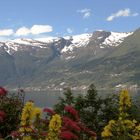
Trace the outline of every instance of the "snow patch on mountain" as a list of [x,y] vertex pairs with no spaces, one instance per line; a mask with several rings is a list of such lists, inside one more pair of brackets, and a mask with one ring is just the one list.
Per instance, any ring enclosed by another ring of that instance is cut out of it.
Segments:
[[18,39],[12,40],[12,42],[24,45],[29,45],[38,47],[43,48],[44,48],[44,43],[40,41],[35,40],[26,38],[21,38],[23,39]]
[[69,60],[75,58],[75,56],[69,56],[65,58],[65,60]]
[[18,38],[20,39],[16,39],[9,41],[5,42],[5,46],[4,47],[6,51],[10,54],[12,54],[17,51],[28,50],[31,48],[46,48],[46,44],[42,42],[31,39],[25,38],[20,38],[22,39]]
[[5,43],[5,49],[9,54],[13,54],[11,53],[14,52],[18,51],[18,45],[17,45],[13,42],[9,42],[11,41]]
[[[102,48],[111,47],[117,46],[124,41],[125,38],[134,33],[131,32],[127,33],[110,32],[109,36],[104,36],[103,31],[99,31],[102,33],[100,35],[94,38],[92,33],[87,33],[78,35],[61,37],[53,37],[39,38],[33,39],[23,38],[19,38],[9,41],[1,42],[0,47],[4,45],[4,49],[10,54],[12,54],[17,51],[21,51],[34,49],[43,48],[48,48],[51,44],[57,46],[55,47],[59,47],[59,51],[63,54],[65,55],[66,54],[68,58],[65,59],[69,60],[67,59],[72,59],[72,57],[69,57],[68,54],[72,55],[71,54],[75,51],[74,50],[81,47],[87,47],[90,41],[94,40],[95,42],[99,42],[99,48],[104,49]],[[63,44],[62,47],[60,47],[61,43]],[[63,38],[63,43],[61,42],[62,40]],[[64,48],[63,46],[64,44]]]
[[84,47],[89,43],[90,37],[93,35],[91,34],[83,34],[79,35],[75,35],[71,37],[69,36],[64,37],[64,39],[71,40],[71,43],[73,43],[68,46],[66,45],[61,51],[61,53],[65,53],[69,51],[70,52],[71,52],[75,49],[74,48]]
[[100,48],[104,48],[104,46],[115,46],[115,47],[119,45],[121,43],[122,43],[125,38],[133,34],[133,32],[123,33],[115,32],[111,32],[111,35],[105,39],[103,43],[100,44]]

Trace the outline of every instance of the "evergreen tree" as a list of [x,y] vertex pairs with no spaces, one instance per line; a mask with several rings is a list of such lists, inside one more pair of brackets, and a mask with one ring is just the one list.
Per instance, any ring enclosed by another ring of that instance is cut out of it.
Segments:
[[59,97],[59,102],[54,106],[54,110],[58,113],[62,115],[64,114],[64,107],[67,105],[72,105],[73,107],[74,102],[74,98],[73,93],[72,93],[70,88],[65,88],[64,91],[63,95],[65,95],[63,97]]

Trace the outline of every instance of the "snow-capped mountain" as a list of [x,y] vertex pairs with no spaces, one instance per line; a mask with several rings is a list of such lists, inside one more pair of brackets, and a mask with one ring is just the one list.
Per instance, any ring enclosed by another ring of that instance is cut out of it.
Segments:
[[[121,43],[122,43],[125,38],[133,34],[133,32],[122,33],[116,32],[111,32],[111,34],[103,41],[105,42],[103,42],[99,45],[103,48],[105,46],[115,46],[115,47],[119,45]],[[100,36],[99,39],[101,38]]]
[[[115,80],[114,85],[119,83],[121,78],[120,76],[126,78],[124,73],[122,74],[123,71],[127,71],[131,72],[134,66],[133,65],[139,66],[139,45],[140,29],[136,30],[138,31],[132,32],[121,33],[117,32],[97,31],[91,33],[87,33],[78,35],[59,37],[35,38],[37,39],[20,38],[9,41],[0,42],[0,85],[18,85],[18,84],[26,86],[36,86],[40,85],[41,87],[45,86],[52,87],[54,85],[59,87],[63,86],[60,83],[65,83],[64,86],[87,85],[94,81],[102,85],[107,85],[106,79],[111,80]],[[136,75],[129,77],[131,81],[136,78],[137,72]],[[131,73],[134,74],[134,71]]]
[[[98,47],[102,48],[111,47],[115,47],[122,43],[125,38],[134,33],[132,32],[127,33],[109,32],[101,31],[97,31],[92,33],[86,34],[88,33],[84,34],[71,36],[60,37],[56,37],[40,38],[36,39],[20,38],[5,42],[1,43],[0,46],[4,45],[5,50],[10,54],[15,53],[13,52],[35,49],[42,48],[46,48],[52,45],[56,46],[57,50],[59,46],[60,52],[61,53],[73,53],[75,49],[77,49],[83,47],[88,47],[91,42],[93,43],[94,41],[94,45],[98,45]],[[59,45],[60,45],[61,43],[61,48]],[[63,44],[62,42],[63,39]]]
[[75,49],[73,48],[86,47],[87,46],[89,42],[92,35],[93,34],[80,34],[82,35],[77,35],[73,36],[63,37],[67,40],[70,40],[71,42],[71,44],[69,45],[65,44],[67,45],[65,46],[64,47],[61,51],[63,53],[71,52]]

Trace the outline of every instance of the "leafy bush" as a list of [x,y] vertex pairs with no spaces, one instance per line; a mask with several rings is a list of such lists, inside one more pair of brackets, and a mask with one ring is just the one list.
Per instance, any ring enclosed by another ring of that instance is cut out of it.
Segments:
[[23,107],[24,92],[21,89],[16,96],[16,94],[9,94],[4,88],[0,87],[0,136],[6,139],[21,140],[93,140],[97,139],[114,140],[140,140],[140,128],[139,117],[140,113],[137,105],[133,103],[131,99],[128,94],[128,90],[122,90],[120,96],[114,95],[109,96],[105,98],[101,98],[98,94],[96,88],[92,83],[87,91],[87,94],[75,96],[74,97],[70,89],[66,89],[64,93],[65,96],[60,98],[58,104],[55,105],[55,109],[45,108],[43,109],[36,107],[32,101],[27,102]]
[[23,91],[19,91],[17,95],[13,94],[8,94],[8,90],[7,92],[3,87],[0,87],[0,137],[4,138],[4,137],[8,136],[11,132],[11,131],[16,130],[18,125],[19,125],[20,119],[20,115],[23,105],[23,101],[20,95],[21,95]]
[[129,97],[128,92],[127,90],[122,90],[120,94],[119,105],[119,115],[117,119],[110,120],[108,124],[108,125],[105,126],[103,131],[102,134],[103,139],[116,140],[140,140],[140,123],[130,116],[128,113],[129,108],[132,106],[131,98]]
[[[119,116],[119,109],[118,111],[119,105],[119,94],[115,94],[109,95],[104,98],[100,97],[94,85],[92,84],[91,84],[88,89],[86,94],[82,95],[74,96],[72,92],[69,88],[67,89],[65,89],[64,96],[64,97],[59,98],[59,102],[55,105],[55,111],[60,113],[63,114],[64,106],[66,105],[70,105],[74,106],[77,111],[78,111],[81,118],[81,121],[86,124],[87,127],[93,130],[97,133],[97,139],[102,139],[101,136],[101,132],[102,132],[104,127],[107,125],[110,120],[116,120]],[[129,116],[130,118],[134,118],[138,121],[140,121],[139,115],[140,117],[140,111],[139,107],[134,103],[136,102],[132,102],[131,108],[128,109]]]
[[[96,133],[92,131],[84,125],[85,124],[81,122],[78,112],[71,106],[65,106],[64,109],[64,114],[62,115],[57,114],[52,110],[48,108],[45,108],[43,111],[39,108],[34,106],[34,103],[30,101],[26,103],[22,111],[20,126],[18,130],[11,133],[11,137],[14,139],[29,140],[80,140],[89,140],[89,138],[92,140],[94,140],[96,136]],[[46,117],[43,117],[42,113],[46,113],[45,116]]]
[[81,121],[86,124],[87,127],[93,130],[95,130],[98,136],[99,139],[100,137],[100,135],[103,128],[108,122],[110,119],[117,118],[118,112],[117,110],[118,106],[118,96],[116,95],[112,95],[105,98],[104,99],[99,96],[95,87],[92,83],[89,87],[88,91],[87,89],[87,94],[83,95],[73,96],[73,94],[69,88],[67,89],[65,89],[64,96],[64,97],[59,98],[59,102],[54,107],[56,112],[62,114],[63,114],[64,106],[69,105],[70,105],[74,106],[77,111],[78,111],[81,118]]

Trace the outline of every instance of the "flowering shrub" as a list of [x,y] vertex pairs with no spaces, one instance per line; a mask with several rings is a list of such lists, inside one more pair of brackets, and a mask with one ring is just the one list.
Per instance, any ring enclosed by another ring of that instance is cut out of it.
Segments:
[[[100,135],[101,133],[102,139],[113,140],[140,140],[140,124],[138,120],[133,119],[130,109],[133,105],[130,98],[127,90],[122,90],[119,97],[119,101],[115,99],[115,105],[120,108],[118,108],[118,112],[116,109],[117,116],[110,118],[113,112],[106,107],[107,103],[103,104],[101,103],[105,101],[108,102],[114,100],[105,100],[97,99],[92,89],[89,90],[87,95],[85,95],[89,97],[84,99],[80,98],[76,101],[75,107],[77,107],[78,111],[73,107],[74,102],[72,101],[67,102],[67,104],[63,103],[61,107],[62,111],[55,110],[55,111],[49,108],[42,109],[35,106],[33,101],[28,101],[23,107],[23,99],[21,95],[22,94],[18,94],[18,96],[9,96],[7,90],[0,86],[0,139],[3,138],[9,140],[13,139],[14,140],[90,140],[101,139]],[[106,117],[110,111],[107,124],[108,125],[103,125],[105,121],[104,117]],[[103,130],[103,132],[99,131],[98,126],[98,122],[101,123]],[[107,115],[100,109],[102,104],[105,109]],[[86,109],[86,111],[83,111],[79,116],[79,109]],[[94,131],[91,130],[94,128],[98,135],[98,138]],[[102,114],[103,119],[99,118]],[[20,89],[19,92],[24,93]],[[83,113],[83,119],[81,117]],[[98,115],[95,117],[96,113]],[[114,102],[111,102],[112,105]],[[72,96],[68,96],[72,98]],[[113,108],[113,110],[117,108]]]
[[42,112],[40,108],[35,107],[33,102],[30,101],[26,103],[22,111],[20,126],[18,130],[11,133],[11,137],[14,139],[19,138],[17,139],[28,140],[80,140],[78,139],[86,140],[90,138],[92,140],[96,137],[96,133],[87,128],[80,120],[78,113],[72,106],[65,106],[64,111],[64,115],[61,115],[57,114],[52,110],[48,108],[43,109],[43,113],[47,114],[43,118]]
[[5,88],[1,87],[0,88],[0,96],[6,96],[7,92],[7,90]]
[[5,88],[1,87],[0,88],[0,137],[4,138],[10,134],[12,132],[10,131],[16,130],[18,125],[19,125],[20,119],[20,114],[22,109],[23,103],[19,95],[20,94],[22,93],[20,91],[17,95],[9,94],[8,92]]
[[57,114],[55,114],[54,116],[53,114],[51,121],[50,119],[49,128],[48,134],[46,140],[59,140],[59,136],[62,123],[61,117]]
[[[99,96],[95,86],[92,84],[91,84],[88,89],[86,94],[80,94],[77,96],[75,96],[69,88],[64,90],[64,94],[61,98],[60,97],[58,102],[54,107],[55,111],[60,114],[63,115],[65,113],[65,109],[69,110],[69,106],[73,106],[76,110],[78,112],[78,116],[76,115],[73,116],[77,116],[77,120],[80,115],[80,121],[84,123],[89,128],[92,130],[96,130],[97,138],[97,139],[101,139],[101,132],[106,125],[107,125],[109,120],[114,119],[116,119],[118,116],[118,98],[119,98],[117,94],[113,94],[108,96],[104,98],[100,97],[100,94]],[[70,117],[74,118],[71,116],[70,116]],[[66,106],[67,108],[64,107]],[[69,115],[68,113],[67,115]]]
[[140,140],[140,125],[135,119],[131,119],[129,118],[129,114],[127,112],[128,110],[131,106],[132,105],[131,100],[128,94],[128,92],[127,90],[123,90],[120,95],[119,108],[119,116],[117,120],[110,120],[107,126],[104,127],[104,132],[103,130],[102,135],[103,139],[116,140],[127,140],[129,139]]

